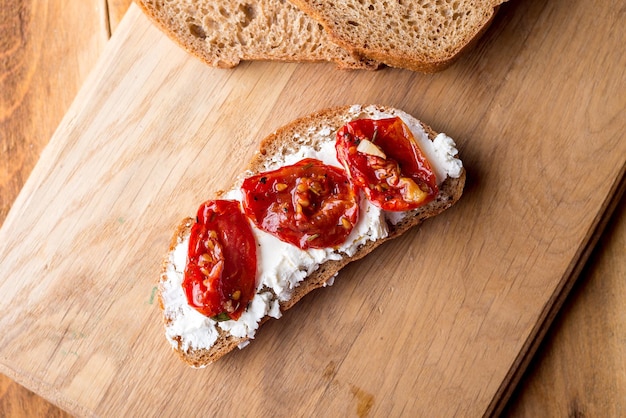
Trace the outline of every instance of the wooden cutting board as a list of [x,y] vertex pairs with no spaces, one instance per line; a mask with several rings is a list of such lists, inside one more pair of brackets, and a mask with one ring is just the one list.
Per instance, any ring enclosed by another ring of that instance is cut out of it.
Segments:
[[[432,76],[388,69],[374,73],[337,71],[329,64],[246,63],[233,70],[210,69],[182,51],[150,24],[136,7],[131,7],[101,59],[50,142],[0,230],[0,371],[77,415],[120,416],[199,416],[228,414],[246,416],[476,416],[497,412],[567,290],[622,186],[625,163],[626,58],[619,52],[626,35],[618,30],[619,16],[606,7],[586,11],[582,1],[565,8],[532,1],[509,3],[477,47],[452,68]],[[189,369],[172,353],[163,335],[155,283],[174,225],[220,188],[229,186],[265,135],[292,119],[327,106],[374,102],[400,107],[456,139],[468,173],[467,191],[458,205],[343,270],[332,287],[314,292],[281,318],[264,325],[251,345],[202,370]],[[585,20],[568,19],[568,12]],[[555,27],[551,21],[568,22]]]

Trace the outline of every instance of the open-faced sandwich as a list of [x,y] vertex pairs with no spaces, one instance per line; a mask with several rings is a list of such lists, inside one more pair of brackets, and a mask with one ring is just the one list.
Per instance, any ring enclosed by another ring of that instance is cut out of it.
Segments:
[[259,151],[230,190],[220,192],[200,205],[196,216],[184,219],[177,228],[164,262],[159,284],[161,306],[163,310],[166,337],[183,360],[194,367],[203,367],[237,347],[243,347],[254,337],[260,325],[270,318],[278,318],[305,295],[315,289],[332,284],[343,266],[366,255],[379,245],[453,205],[461,196],[465,180],[465,171],[453,140],[443,133],[437,134],[428,126],[401,110],[377,105],[354,105],[324,110],[299,119],[279,129],[262,141]]

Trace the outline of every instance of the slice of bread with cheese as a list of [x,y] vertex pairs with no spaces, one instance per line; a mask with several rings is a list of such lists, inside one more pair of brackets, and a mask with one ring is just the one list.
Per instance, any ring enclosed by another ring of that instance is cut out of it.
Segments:
[[204,367],[237,347],[243,348],[254,336],[260,325],[271,318],[278,318],[308,293],[317,288],[331,285],[336,278],[340,280],[340,270],[349,263],[365,256],[384,242],[398,236],[427,218],[437,215],[457,202],[462,194],[465,181],[465,172],[453,140],[444,134],[438,134],[429,127],[412,116],[398,109],[376,105],[354,105],[323,110],[296,120],[273,133],[261,142],[259,151],[230,190],[216,193],[216,198],[242,201],[241,185],[245,178],[296,163],[306,158],[315,158],[330,166],[343,167],[338,161],[335,146],[336,133],[345,124],[357,119],[381,119],[399,117],[410,129],[419,147],[432,167],[438,186],[438,193],[433,200],[418,208],[404,212],[387,212],[374,205],[361,193],[359,197],[359,218],[344,243],[333,248],[311,248],[303,250],[255,227],[251,222],[257,246],[257,259],[256,294],[238,320],[217,321],[198,312],[189,305],[182,286],[188,250],[190,230],[196,219],[190,217],[183,220],[176,229],[164,261],[159,283],[159,299],[163,312],[166,338],[184,361],[194,367]]
[[273,60],[295,62],[317,62],[326,61],[335,62],[338,67],[344,69],[377,69],[380,63],[359,56],[342,48],[329,40],[322,26],[286,0],[243,0],[223,1],[195,0],[191,1],[169,0],[135,0],[138,4],[157,26],[179,45],[211,66],[222,68],[231,68],[237,66],[241,60]]
[[393,67],[398,67],[423,72],[433,72],[448,67],[459,55],[466,48],[484,32],[494,17],[497,7],[506,0],[292,0],[296,5],[323,25],[334,42],[348,50]]

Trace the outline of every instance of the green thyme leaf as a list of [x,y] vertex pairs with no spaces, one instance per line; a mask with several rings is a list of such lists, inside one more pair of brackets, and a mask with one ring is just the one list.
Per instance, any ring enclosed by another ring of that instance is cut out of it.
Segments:
[[231,319],[228,313],[226,312],[222,312],[217,315],[214,316],[210,319],[212,319],[219,322],[226,321]]

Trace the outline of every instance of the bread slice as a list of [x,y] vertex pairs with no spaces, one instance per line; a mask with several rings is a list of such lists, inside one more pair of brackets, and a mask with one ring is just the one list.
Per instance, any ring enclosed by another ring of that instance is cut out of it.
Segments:
[[492,19],[498,6],[506,0],[290,0],[323,25],[333,41],[347,49],[390,66],[425,72],[435,72],[449,66],[458,56],[467,47],[485,31]]
[[[362,197],[360,220],[341,249],[318,250],[309,257],[317,261],[294,268],[298,271],[286,272],[286,284],[276,285],[275,279],[283,273],[266,267],[263,257],[271,258],[275,254],[301,251],[262,232],[257,232],[259,266],[261,266],[257,295],[242,316],[255,316],[246,333],[235,332],[234,324],[217,323],[201,315],[187,305],[181,285],[186,258],[186,248],[193,218],[186,218],[177,227],[164,261],[159,283],[159,301],[163,310],[166,335],[173,348],[185,362],[194,367],[204,367],[237,347],[242,347],[255,333],[257,328],[271,317],[277,318],[312,290],[332,284],[340,269],[352,261],[362,258],[384,242],[396,237],[425,219],[437,215],[458,201],[462,194],[465,181],[465,171],[456,155],[453,141],[444,134],[437,135],[432,129],[401,110],[377,105],[362,106],[357,105],[327,109],[296,120],[273,133],[261,142],[259,151],[230,191],[217,193],[215,197],[230,198],[236,197],[244,177],[274,169],[284,164],[291,164],[317,153],[319,159],[333,158],[335,132],[349,121],[360,118],[401,117],[413,132],[434,169],[439,183],[439,194],[433,201],[417,209],[399,214],[381,211]],[[442,150],[434,145],[446,143]]]
[[335,62],[340,69],[378,69],[379,63],[363,58],[330,42],[323,27],[286,0],[195,0],[191,1],[171,0],[135,0],[138,4],[157,26],[182,47],[211,66],[222,68],[233,68],[242,60],[274,60],[300,62],[310,62],[325,61]]

